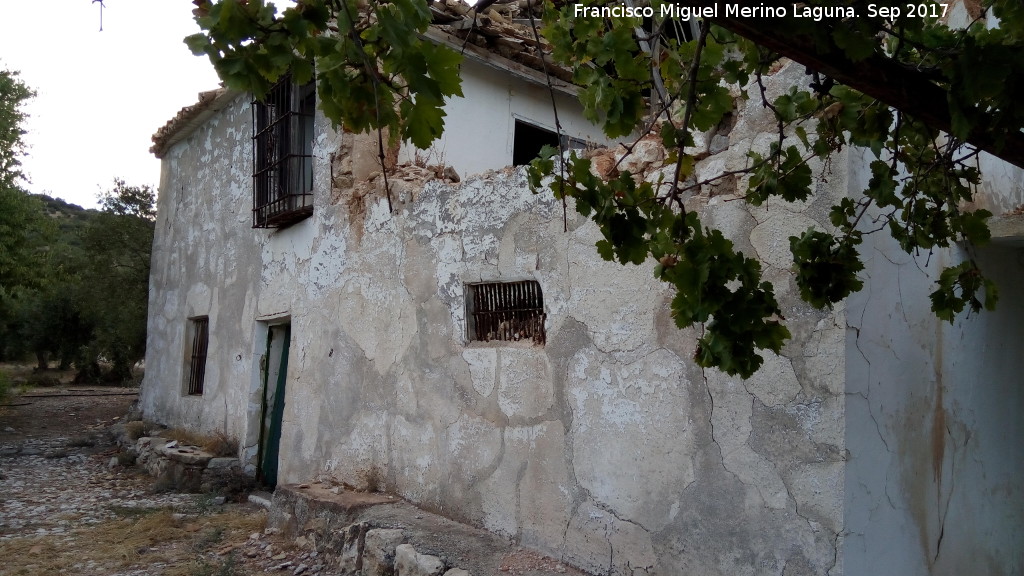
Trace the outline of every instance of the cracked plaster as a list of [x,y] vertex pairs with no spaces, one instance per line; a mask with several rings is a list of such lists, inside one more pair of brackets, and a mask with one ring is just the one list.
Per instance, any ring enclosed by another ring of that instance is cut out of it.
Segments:
[[[802,319],[802,308],[784,303],[786,314],[806,323],[806,342],[768,357],[765,372],[746,384],[695,368],[691,360],[696,332],[676,330],[668,316],[669,290],[653,278],[649,266],[623,266],[601,260],[594,248],[597,228],[571,211],[562,233],[562,205],[549,194],[532,195],[521,170],[466,177],[458,186],[433,181],[399,199],[392,215],[383,198],[367,196],[364,215],[345,211],[346,190],[317,194],[314,216],[283,231],[250,230],[244,208],[251,200],[237,151],[250,149],[247,102],[240,100],[169,152],[163,179],[154,264],[154,312],[143,406],[159,420],[219,429],[227,405],[226,429],[252,443],[252,414],[258,399],[260,340],[258,327],[270,319],[291,319],[293,331],[280,473],[282,482],[333,481],[365,487],[376,473],[384,486],[409,500],[484,527],[591,570],[612,574],[818,574],[834,568],[842,498],[841,463],[818,458],[843,453],[843,399],[834,375],[846,340],[839,316],[822,313]],[[548,339],[545,347],[466,343],[464,282],[536,278],[544,289]],[[218,286],[229,267],[239,279],[230,296],[210,294],[210,310],[191,310],[195,314],[216,311],[217,345],[210,349],[211,374],[230,374],[207,398],[179,398],[187,291],[194,286]],[[786,230],[772,228],[794,214],[775,205],[755,213],[713,198],[702,210],[711,222],[725,222],[739,245],[787,269],[780,252]],[[735,146],[765,139],[752,132],[767,112],[756,109],[730,133],[730,146],[701,170],[733,169],[746,152]],[[794,455],[771,452],[759,443],[781,425],[807,449]],[[330,151],[342,139],[317,118],[328,137],[317,142],[316,174],[328,174]],[[192,142],[208,140],[209,163],[200,163]],[[824,398],[806,413],[809,391]],[[189,222],[203,222],[200,233]]]

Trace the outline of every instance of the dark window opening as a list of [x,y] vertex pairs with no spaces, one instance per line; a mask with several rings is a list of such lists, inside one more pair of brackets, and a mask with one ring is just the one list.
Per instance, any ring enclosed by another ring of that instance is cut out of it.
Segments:
[[204,382],[208,343],[208,317],[192,319],[192,339],[189,377],[187,385],[187,395],[202,395],[204,390]]
[[262,101],[254,100],[252,105],[254,136],[253,175],[253,228],[285,227],[309,216],[313,210],[312,150],[314,134],[315,83],[300,86],[293,84],[290,76],[285,76],[274,86]]
[[542,291],[538,282],[534,281],[469,284],[467,292],[468,336],[470,341],[516,341],[531,340],[538,344],[545,344],[545,318]]
[[[665,44],[669,49],[673,49],[676,45],[691,41],[695,39],[699,30],[697,20],[693,19],[686,20],[675,18],[666,18],[659,21],[660,26],[660,34],[656,39],[651,35],[658,30],[653,17],[643,17],[642,28],[646,35],[640,39],[652,42],[656,41]],[[649,99],[652,95],[652,89],[649,85],[642,88],[641,95]]]
[[[539,156],[541,150],[546,144],[555,148],[559,147],[560,138],[556,132],[539,127],[517,119],[515,120],[513,144],[513,166],[519,166],[526,165]],[[585,149],[586,143],[580,140],[563,136],[561,140],[564,149]]]
[[[694,19],[686,20],[675,18],[665,18],[658,23],[661,24],[661,33],[660,40],[664,42],[673,40],[678,43],[690,42],[696,38],[697,23]],[[654,18],[650,17],[644,17],[642,26],[649,34],[655,32]]]

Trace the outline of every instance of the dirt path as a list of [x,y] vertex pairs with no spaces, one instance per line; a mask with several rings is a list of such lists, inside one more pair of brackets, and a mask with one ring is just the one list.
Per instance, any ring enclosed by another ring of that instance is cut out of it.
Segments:
[[126,414],[130,406],[137,398],[137,390],[124,388],[61,387],[57,388],[36,388],[23,395],[9,399],[6,403],[11,405],[0,407],[0,443],[17,443],[20,439],[66,437],[89,432],[107,426]]
[[104,429],[125,415],[137,396],[125,388],[61,388],[33,389],[26,395],[9,399],[0,409],[0,573],[11,576],[60,575],[87,576],[230,576],[280,574],[303,576],[329,576],[314,552],[295,548],[264,531],[265,511],[251,504],[219,504],[213,496],[153,492],[153,479],[136,469],[115,464],[118,451]]

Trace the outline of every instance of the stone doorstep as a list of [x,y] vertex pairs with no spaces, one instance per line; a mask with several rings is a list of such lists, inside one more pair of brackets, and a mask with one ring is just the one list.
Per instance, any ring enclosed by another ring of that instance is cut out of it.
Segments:
[[299,543],[335,557],[343,573],[364,576],[389,576],[397,566],[401,576],[485,576],[514,573],[520,576],[585,576],[583,572],[551,558],[526,550],[495,534],[430,513],[391,495],[350,491],[318,483],[279,485],[274,494],[267,525]]

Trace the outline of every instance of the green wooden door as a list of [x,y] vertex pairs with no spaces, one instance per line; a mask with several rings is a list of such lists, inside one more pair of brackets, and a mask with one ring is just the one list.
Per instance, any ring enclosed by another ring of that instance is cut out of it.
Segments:
[[269,327],[266,357],[267,361],[264,376],[263,411],[264,416],[262,425],[260,451],[260,479],[267,487],[274,488],[277,483],[279,453],[284,409],[290,339],[290,324]]

